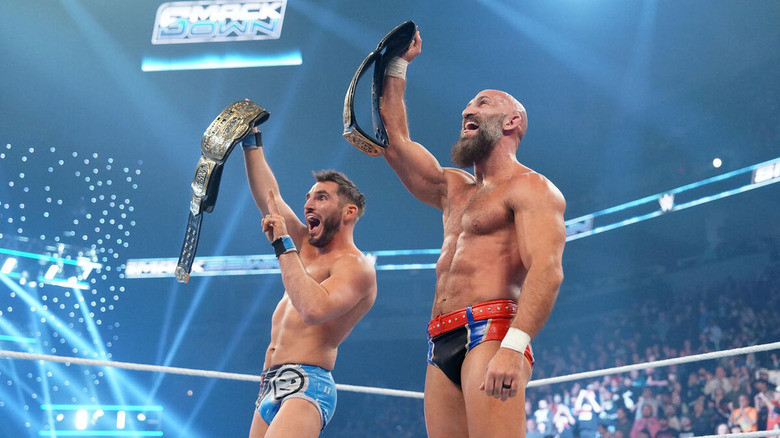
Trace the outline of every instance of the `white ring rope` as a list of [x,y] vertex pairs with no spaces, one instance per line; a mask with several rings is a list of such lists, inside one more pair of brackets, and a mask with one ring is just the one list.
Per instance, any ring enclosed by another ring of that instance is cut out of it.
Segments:
[[584,379],[612,374],[619,374],[635,370],[668,366],[685,363],[707,360],[771,350],[780,349],[780,341],[771,343],[752,346],[685,356],[675,358],[610,368],[555,377],[535,380],[529,382],[527,387],[534,387],[575,380],[579,380]]
[[[214,371],[175,367],[142,364],[125,362],[98,360],[83,358],[38,354],[4,350],[0,350],[0,357],[16,359],[35,360],[90,366],[119,368],[138,371],[145,371],[214,378],[245,381],[260,382],[262,378],[258,375],[242,374]],[[343,391],[423,399],[423,393],[421,392],[340,384],[336,384],[336,388]]]
[[121,368],[131,370],[157,372],[175,374],[236,380],[260,382],[260,376],[194,369],[123,362],[60,356],[0,350],[0,357],[5,357],[17,359],[36,360],[56,362],[89,366]]
[[[6,350],[0,350],[0,357],[19,359],[47,361],[90,366],[98,366],[118,368],[140,371],[145,371],[245,381],[260,382],[260,376],[252,375],[174,367],[70,357],[19,352]],[[765,344],[706,353],[605,369],[529,381],[528,388],[575,380],[579,380],[611,374],[619,374],[634,370],[661,367],[679,364],[720,358],[770,350],[780,349],[780,342]],[[371,387],[340,384],[336,384],[337,389],[342,391],[422,399],[423,392]],[[764,430],[764,435],[779,435],[772,433],[768,433]],[[748,435],[736,434],[741,437]]]
[[771,430],[751,432],[735,433],[715,435],[696,436],[695,438],[752,438],[772,436],[780,436],[780,429],[774,429],[776,430]]

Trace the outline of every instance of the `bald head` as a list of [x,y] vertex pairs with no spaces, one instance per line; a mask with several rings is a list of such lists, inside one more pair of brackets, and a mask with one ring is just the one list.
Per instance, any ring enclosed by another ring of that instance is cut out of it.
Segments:
[[499,107],[503,109],[508,116],[516,115],[521,118],[517,128],[518,141],[522,140],[527,130],[528,123],[527,120],[527,112],[523,105],[515,98],[511,95],[503,91],[498,90],[486,89],[479,93],[475,99],[475,100],[481,96],[487,96],[493,99],[498,103]]
[[514,97],[502,91],[496,90],[484,90],[468,103],[462,114],[461,136],[451,150],[451,158],[454,164],[462,168],[469,167],[486,159],[499,144],[503,148],[516,148],[525,134],[527,127],[527,121],[525,109]]

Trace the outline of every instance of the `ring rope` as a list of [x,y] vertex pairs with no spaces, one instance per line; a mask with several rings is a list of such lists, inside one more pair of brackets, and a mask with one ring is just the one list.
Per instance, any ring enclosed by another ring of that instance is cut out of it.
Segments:
[[[260,382],[261,377],[256,375],[243,374],[185,368],[91,359],[29,353],[5,350],[0,350],[0,357],[19,359],[47,361],[90,366],[101,366],[140,371],[146,371],[244,381]],[[765,344],[686,356],[675,358],[610,368],[530,381],[527,386],[529,388],[575,380],[579,380],[611,374],[619,374],[634,370],[661,367],[679,364],[720,358],[770,350],[780,349],[780,342]],[[340,384],[336,384],[337,389],[342,391],[422,399],[423,392]]]
[[4,357],[18,359],[47,361],[89,366],[121,368],[131,370],[157,372],[194,376],[247,381],[260,382],[260,376],[232,373],[165,366],[151,365],[125,362],[101,360],[30,353],[4,350],[0,350],[0,357]]
[[693,438],[754,438],[772,436],[780,436],[780,429],[776,429],[774,430],[769,430],[752,432],[734,433],[717,435],[713,435],[697,436]]
[[[135,363],[60,356],[20,352],[5,350],[0,350],[0,357],[29,360],[36,360],[90,366],[119,368],[138,371],[145,371],[214,378],[243,381],[260,382],[262,376],[255,375],[223,372],[176,367],[152,365]],[[423,392],[340,384],[336,384],[336,389],[351,392],[423,399]]]
[[562,376],[533,380],[528,383],[527,387],[535,387],[575,380],[579,380],[594,377],[598,377],[611,374],[619,374],[635,370],[668,366],[685,363],[694,362],[752,353],[777,349],[780,349],[780,341],[771,343],[698,354],[669,359],[655,361],[585,372],[576,373]]

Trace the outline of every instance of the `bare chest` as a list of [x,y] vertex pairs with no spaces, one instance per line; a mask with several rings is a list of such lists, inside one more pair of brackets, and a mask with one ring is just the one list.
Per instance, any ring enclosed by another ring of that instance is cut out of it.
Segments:
[[306,254],[301,254],[301,260],[307,273],[315,280],[320,283],[330,277],[330,266],[333,264],[329,257],[319,256],[310,256]]
[[466,193],[462,196],[453,199],[445,226],[451,233],[477,235],[491,234],[513,226],[513,212],[508,208],[501,191],[494,188],[479,188]]
[[[305,252],[301,254],[301,260],[308,275],[317,282],[321,283],[330,277],[330,264],[322,257],[311,256]],[[291,302],[287,293],[285,292],[284,296],[279,302],[273,316],[279,325],[289,325],[293,320],[297,324],[301,319]]]

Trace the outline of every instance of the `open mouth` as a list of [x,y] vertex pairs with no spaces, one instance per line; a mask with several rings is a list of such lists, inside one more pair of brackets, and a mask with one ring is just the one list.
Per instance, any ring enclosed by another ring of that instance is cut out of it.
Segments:
[[475,131],[479,128],[479,126],[476,122],[469,120],[464,123],[463,128],[463,133]]
[[312,215],[307,215],[306,217],[307,227],[308,225],[308,230],[310,233],[314,231],[317,227],[319,227],[321,223],[320,219]]

